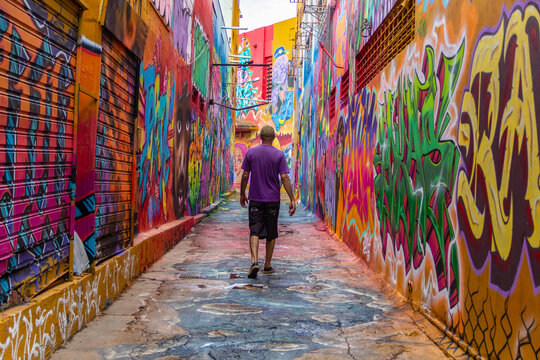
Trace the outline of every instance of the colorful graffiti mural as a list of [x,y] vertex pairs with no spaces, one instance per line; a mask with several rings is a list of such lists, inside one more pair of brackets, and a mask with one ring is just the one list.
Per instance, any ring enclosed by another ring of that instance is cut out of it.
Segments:
[[191,133],[189,153],[188,178],[189,178],[188,190],[189,206],[188,210],[190,215],[194,215],[201,211],[200,191],[201,187],[202,163],[203,142],[204,134],[204,117],[195,110],[192,112],[191,123]]
[[173,199],[175,215],[178,218],[183,216],[187,201],[188,181],[188,174],[189,150],[191,131],[191,112],[190,99],[191,95],[187,83],[184,83],[182,91],[177,93],[179,97],[177,98],[176,103],[174,130],[174,140],[173,147],[174,151],[173,194]]
[[518,5],[512,13],[504,15],[495,31],[486,30],[479,38],[473,57],[468,86],[463,94],[462,111],[460,120],[459,143],[463,160],[463,166],[459,174],[458,184],[460,223],[474,268],[481,271],[490,257],[491,268],[490,283],[505,295],[514,288],[518,271],[528,256],[533,288],[540,289],[540,263],[533,260],[540,257],[540,210],[536,204],[540,199],[539,185],[540,165],[537,158],[540,144],[540,85],[534,81],[540,73],[540,58],[536,55],[540,39],[534,37],[540,30],[540,14],[536,5],[522,8]]
[[152,0],[152,4],[156,7],[155,8],[168,26],[171,26],[174,6],[173,0]]
[[[71,271],[81,273],[93,262],[115,254],[131,245],[134,235],[183,216],[191,203],[197,204],[190,213],[194,214],[214,201],[230,187],[234,177],[233,150],[234,128],[231,112],[210,107],[206,118],[199,119],[199,125],[192,121],[192,84],[205,99],[230,76],[229,69],[215,68],[216,83],[210,86],[209,70],[211,62],[223,62],[229,51],[227,32],[221,28],[225,22],[220,7],[213,11],[212,2],[207,0],[135,1],[111,0],[105,5],[96,0],[88,4],[91,9],[84,12],[76,2],[50,0],[42,1],[10,1],[0,4],[0,70],[6,79],[0,85],[0,116],[3,150],[0,160],[0,218],[0,302],[18,301],[34,294]],[[209,183],[193,194],[189,172],[198,167],[196,179],[200,182],[201,172]],[[75,261],[69,261],[71,240],[74,244]],[[207,30],[214,22],[218,30],[209,35]],[[149,6],[158,11],[147,11]]]
[[[448,207],[451,203],[458,163],[457,146],[451,141],[442,139],[451,119],[447,111],[450,100],[453,95],[463,59],[463,45],[455,55],[448,57],[441,55],[439,63],[435,65],[434,49],[428,46],[425,50],[421,81],[417,74],[413,80],[399,78],[397,91],[382,94],[386,103],[380,104],[379,117],[378,141],[373,161],[376,172],[374,181],[382,244],[382,254],[386,255],[387,233],[392,238],[395,251],[403,250],[405,259],[405,270],[409,272],[411,266],[420,267],[428,246],[435,260],[439,291],[450,286],[446,271],[451,270],[449,277],[455,281],[451,285],[453,292],[450,296],[451,305],[456,305],[458,295],[459,273],[455,243],[450,244],[454,238],[454,232],[448,212]],[[440,83],[441,89],[432,88]],[[404,94],[410,94],[409,98]]]
[[239,46],[240,63],[249,64],[266,65],[256,67],[244,66],[238,67],[236,82],[237,107],[243,110],[237,111],[235,157],[235,184],[239,185],[239,168],[236,164],[246,149],[259,144],[258,130],[265,125],[269,125],[275,128],[277,136],[274,145],[284,152],[292,170],[294,161],[292,148],[294,88],[291,75],[292,69],[292,51],[294,43],[294,34],[296,30],[296,17],[242,34]]
[[[337,1],[333,16],[322,41],[336,59],[343,59],[344,70],[333,68],[315,46],[307,56],[295,112],[298,138],[298,181],[300,198],[305,205],[327,223],[333,231],[373,268],[384,273],[389,282],[415,303],[419,303],[482,356],[500,359],[537,358],[540,351],[540,332],[536,325],[540,316],[538,216],[540,164],[538,160],[540,109],[537,79],[540,75],[539,26],[540,4],[536,1],[418,1],[401,4],[394,1],[343,1]],[[356,56],[366,43],[376,47],[378,39],[387,35],[398,43],[401,23],[389,24],[385,19],[394,6],[415,6],[415,38],[387,65],[379,66],[375,60],[370,66],[377,67],[377,75],[365,87],[348,90],[348,97],[337,104],[337,115],[332,116],[333,96],[345,84],[343,76],[349,69],[351,84],[357,80]],[[366,20],[371,24],[371,31],[361,30]]]
[[206,99],[208,95],[209,73],[210,50],[209,49],[210,44],[200,24],[196,21],[194,26],[193,39],[193,50],[192,73],[193,84],[201,94],[204,99]]
[[186,63],[190,63],[191,59],[192,20],[192,2],[185,0],[175,0],[174,4],[173,27],[174,46],[179,55],[183,58]]
[[65,8],[66,16],[61,18],[51,8],[54,4],[43,5],[31,0],[27,1],[1,2],[0,7],[0,70],[5,75],[0,87],[0,126],[2,130],[1,140],[0,171],[0,220],[0,302],[7,301],[15,289],[25,283],[29,283],[26,289],[19,289],[19,293],[30,296],[66,272],[69,250],[69,242],[72,237],[71,201],[74,196],[75,175],[74,166],[74,114],[76,46],[78,20],[76,9]]
[[174,75],[163,63],[157,62],[146,68],[141,64],[139,85],[140,102],[139,106],[140,118],[144,121],[142,125],[146,130],[142,142],[142,154],[139,161],[140,173],[139,181],[141,211],[138,221],[151,227],[163,218],[166,222],[169,218],[171,201],[167,198],[169,194],[167,190],[172,180],[172,157],[169,136],[173,128],[173,109],[175,108],[176,80]]
[[[253,72],[249,66],[239,66],[237,72],[236,96],[237,98],[237,108],[243,108],[255,105],[257,105],[257,101],[256,97],[258,90],[253,83],[260,80],[260,78],[253,78]],[[252,60],[250,44],[247,37],[243,35],[239,51],[240,63],[245,64]],[[248,114],[248,109],[238,111],[238,115],[240,116]]]

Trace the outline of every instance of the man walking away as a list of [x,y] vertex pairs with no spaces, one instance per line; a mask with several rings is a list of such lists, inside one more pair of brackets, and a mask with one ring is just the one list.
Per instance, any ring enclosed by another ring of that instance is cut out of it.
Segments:
[[[278,219],[280,203],[280,179],[290,199],[289,212],[290,217],[295,213],[295,201],[288,173],[289,171],[283,151],[271,146],[275,136],[274,129],[266,124],[261,130],[260,135],[262,144],[248,150],[242,165],[243,172],[241,181],[240,200],[241,206],[245,208],[249,201],[249,219],[251,260],[252,264],[248,274],[248,278],[256,278],[259,270],[258,259],[258,253],[259,239],[267,239],[264,270],[265,275],[275,272],[271,265],[271,261],[275,244],[275,240],[278,236]],[[249,199],[245,193],[249,178],[250,182]]]

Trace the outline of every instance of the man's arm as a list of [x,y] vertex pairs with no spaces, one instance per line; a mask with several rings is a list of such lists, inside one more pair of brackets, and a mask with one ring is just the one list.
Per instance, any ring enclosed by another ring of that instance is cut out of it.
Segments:
[[241,206],[245,208],[246,206],[247,201],[247,197],[245,193],[249,177],[250,172],[244,170],[242,176],[241,180],[240,199]]
[[296,203],[288,174],[284,173],[285,174],[281,174],[281,181],[290,199],[289,215],[292,216],[295,212],[296,207]]

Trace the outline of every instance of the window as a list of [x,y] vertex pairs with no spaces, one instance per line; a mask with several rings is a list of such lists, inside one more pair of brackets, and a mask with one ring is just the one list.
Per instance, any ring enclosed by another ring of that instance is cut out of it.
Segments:
[[265,66],[263,70],[263,75],[262,96],[268,101],[270,101],[272,96],[272,70],[273,58],[272,56],[268,56],[264,58],[264,64],[269,64],[269,66]]
[[330,94],[329,105],[329,119],[331,123],[334,119],[336,115],[336,90],[335,85]]
[[340,105],[341,109],[346,107],[348,103],[349,93],[349,70],[347,70],[343,75],[341,79],[340,98]]
[[356,78],[355,87],[356,94],[363,89],[371,80],[377,74],[414,39],[415,29],[415,6],[413,0],[404,0],[396,3],[393,8],[381,24],[356,56],[355,63]]

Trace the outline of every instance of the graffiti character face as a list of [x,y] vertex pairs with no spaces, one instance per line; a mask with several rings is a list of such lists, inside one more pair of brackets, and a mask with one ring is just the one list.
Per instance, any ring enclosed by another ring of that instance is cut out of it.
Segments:
[[241,150],[238,148],[236,148],[235,151],[234,159],[235,159],[234,164],[235,174],[238,176],[240,174],[242,161],[243,161],[243,158]]
[[240,179],[240,178],[242,171],[241,166],[246,153],[247,153],[247,146],[244,144],[240,143],[236,143],[235,145],[234,160],[234,166],[235,180],[237,183]]
[[187,177],[190,136],[191,115],[190,106],[190,94],[185,83],[176,105],[175,114],[174,151],[174,163],[173,186],[174,205],[175,215],[178,218],[183,216],[186,201],[187,191],[187,185],[188,175]]

